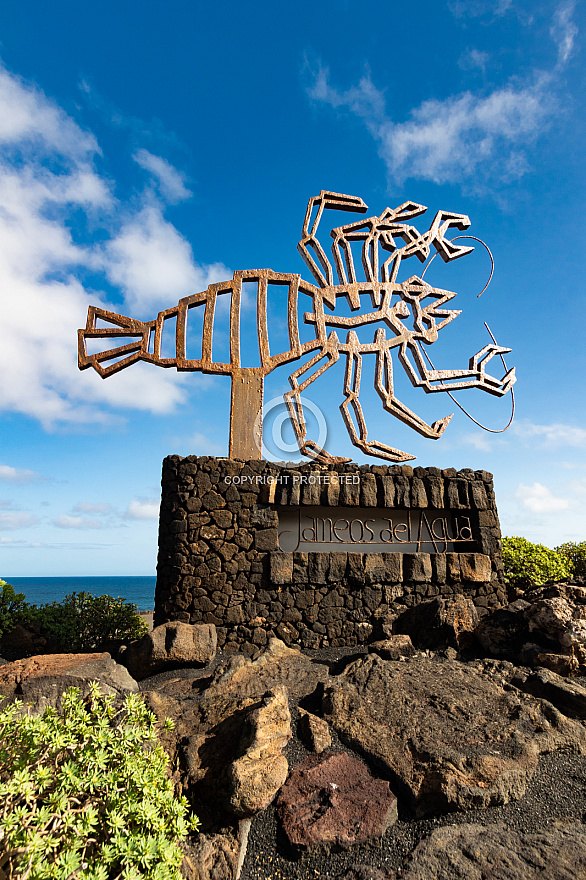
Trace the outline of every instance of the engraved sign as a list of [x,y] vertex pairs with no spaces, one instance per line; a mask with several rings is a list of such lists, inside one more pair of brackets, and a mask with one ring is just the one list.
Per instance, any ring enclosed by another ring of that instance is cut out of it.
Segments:
[[427,509],[408,510],[363,508],[299,507],[301,508],[279,508],[279,548],[286,552],[358,552],[375,553],[388,552],[415,553],[419,552],[434,553],[458,552],[473,550],[475,541],[470,516],[466,511]]

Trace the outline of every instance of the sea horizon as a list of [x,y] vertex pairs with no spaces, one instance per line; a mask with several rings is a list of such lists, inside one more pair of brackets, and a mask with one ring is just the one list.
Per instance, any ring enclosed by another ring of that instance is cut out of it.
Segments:
[[59,602],[72,592],[87,592],[94,596],[108,595],[135,604],[140,613],[154,610],[154,596],[156,576],[82,576],[44,577],[14,577],[2,574],[2,579],[13,586],[17,593],[24,593],[27,603],[36,605],[47,604],[53,601]]

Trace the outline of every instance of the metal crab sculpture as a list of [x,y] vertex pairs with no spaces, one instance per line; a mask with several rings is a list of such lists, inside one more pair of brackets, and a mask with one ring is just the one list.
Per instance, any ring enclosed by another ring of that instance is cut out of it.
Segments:
[[[410,461],[414,456],[377,440],[370,440],[359,398],[363,355],[376,355],[375,387],[385,410],[427,438],[438,439],[453,416],[449,415],[429,425],[394,395],[392,351],[396,349],[399,361],[413,385],[431,393],[477,388],[496,396],[504,396],[515,382],[515,370],[506,368],[503,355],[511,350],[492,341],[470,358],[468,369],[436,370],[422,348],[435,342],[439,332],[461,312],[442,307],[457,295],[453,292],[433,287],[416,274],[401,283],[396,280],[402,260],[415,256],[421,263],[429,259],[432,247],[446,263],[464,256],[474,249],[446,238],[449,229],[467,230],[471,222],[466,215],[439,211],[424,234],[407,222],[427,211],[425,206],[410,201],[375,216],[331,229],[333,257],[339,284],[334,283],[334,270],[316,235],[325,208],[364,214],[368,208],[361,198],[325,191],[309,201],[298,248],[318,286],[305,282],[298,274],[276,273],[269,269],[236,271],[231,280],[210,285],[205,291],[180,299],[177,305],[160,312],[155,320],[143,322],[90,306],[85,328],[78,331],[79,368],[93,367],[103,379],[139,360],[178,370],[230,375],[232,380],[229,456],[243,460],[262,458],[262,410],[264,378],[276,368],[315,351],[315,355],[289,376],[291,390],[283,395],[300,452],[322,463],[349,459],[331,455],[308,436],[301,394],[344,354],[346,361],[343,401],[340,408],[352,442],[365,453],[394,462]],[[243,283],[257,284],[257,326],[260,366],[242,367],[240,349],[240,315]],[[267,300],[271,287],[287,287],[288,350],[271,354],[267,321]],[[230,295],[230,361],[221,363],[212,359],[214,314],[219,296]],[[194,359],[186,357],[186,334],[190,311],[204,308],[201,357]],[[309,296],[313,308],[304,315],[304,322],[313,328],[314,338],[301,343],[298,322],[299,293]],[[166,321],[176,320],[175,357],[163,357],[160,350]],[[126,338],[134,340],[102,352],[88,354],[88,340]],[[353,311],[360,311],[363,297],[370,301],[369,312],[350,316],[336,314],[337,300],[344,296]],[[366,280],[358,281],[351,248],[354,242],[362,243],[362,264]],[[486,372],[487,363],[497,354],[502,360],[506,374],[499,380]],[[357,328],[375,324],[372,342],[359,342]],[[381,251],[390,255],[382,262]]]

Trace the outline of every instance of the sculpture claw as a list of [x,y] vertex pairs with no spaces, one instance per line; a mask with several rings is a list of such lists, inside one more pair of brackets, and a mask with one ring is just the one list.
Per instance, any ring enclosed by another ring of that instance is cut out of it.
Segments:
[[359,441],[355,443],[365,454],[385,459],[397,463],[401,463],[416,459],[416,456],[410,454],[389,446],[379,441]]
[[313,441],[306,441],[300,445],[300,452],[310,458],[322,464],[333,464],[350,462],[353,460],[348,457],[334,456],[321,448]]
[[431,439],[439,439],[445,430],[452,418],[454,414],[451,414],[443,418],[432,423],[431,427],[435,436]]

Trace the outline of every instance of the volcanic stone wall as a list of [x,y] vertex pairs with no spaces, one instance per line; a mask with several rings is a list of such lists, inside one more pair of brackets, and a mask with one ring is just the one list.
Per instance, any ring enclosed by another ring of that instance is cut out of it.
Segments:
[[[481,612],[506,601],[501,554],[501,538],[491,473],[480,471],[396,466],[320,465],[313,462],[289,468],[264,461],[245,462],[220,458],[173,455],[163,461],[157,580],[155,596],[155,626],[168,620],[215,623],[220,647],[253,653],[275,635],[290,645],[315,648],[327,645],[356,645],[366,641],[380,618],[431,597],[461,593],[471,597]],[[279,510],[319,506],[339,509],[368,508],[435,512],[449,510],[466,516],[473,538],[465,547],[467,552],[383,552],[283,552],[278,545]]]

